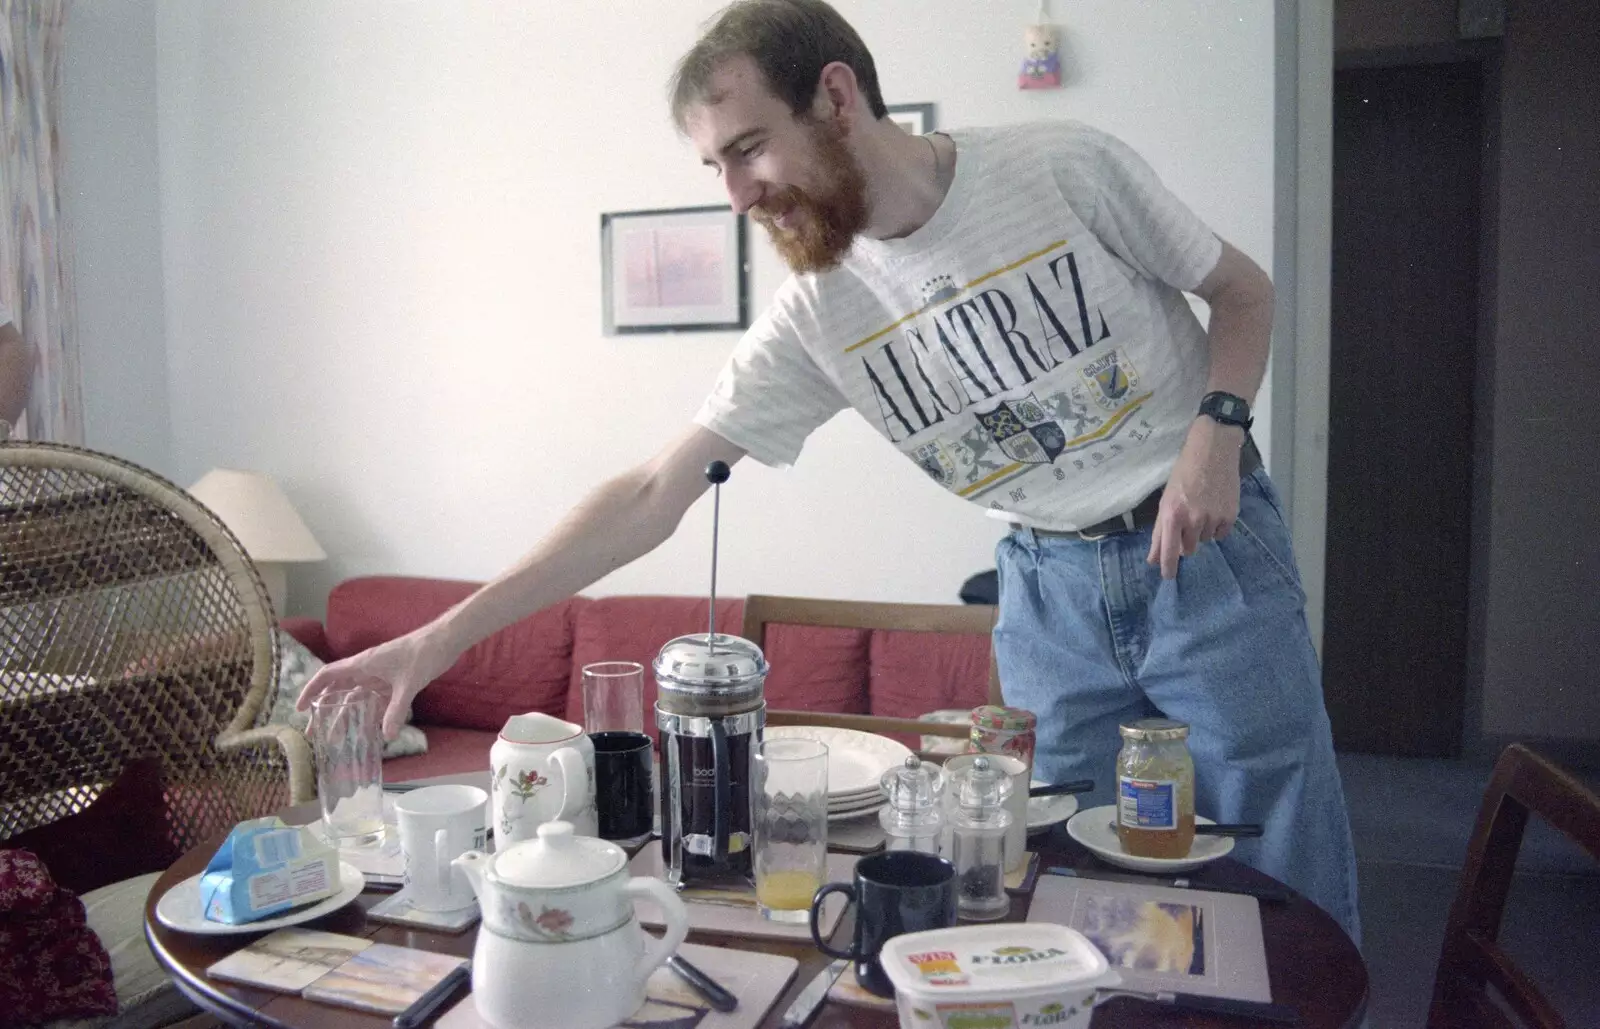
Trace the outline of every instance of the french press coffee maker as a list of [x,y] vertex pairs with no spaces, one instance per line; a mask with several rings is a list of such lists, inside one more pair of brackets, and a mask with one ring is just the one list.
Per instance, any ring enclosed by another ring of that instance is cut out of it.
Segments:
[[769,668],[759,647],[740,637],[715,632],[716,525],[720,514],[720,484],[729,478],[728,465],[719,461],[708,466],[706,475],[716,489],[713,529],[711,612],[707,633],[677,637],[663,646],[653,663],[658,689],[655,711],[661,750],[661,844],[665,880],[673,886],[748,885],[753,876],[751,792],[754,756],[765,725],[764,681]]

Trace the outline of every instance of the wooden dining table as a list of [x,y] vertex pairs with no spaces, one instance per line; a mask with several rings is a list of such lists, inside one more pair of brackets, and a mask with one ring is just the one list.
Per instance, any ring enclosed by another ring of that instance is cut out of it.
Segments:
[[[145,933],[152,950],[185,995],[206,1011],[232,1026],[284,1029],[388,1029],[391,1019],[305,1000],[300,997],[216,980],[205,975],[208,966],[259,938],[259,934],[200,935],[169,929],[156,918],[156,904],[169,889],[200,872],[225,839],[221,834],[189,851],[157,881],[146,904]],[[1343,1029],[1360,1025],[1366,1011],[1368,975],[1357,947],[1328,914],[1291,890],[1287,903],[1263,902],[1259,910],[1273,1002],[1297,1009],[1305,1029]],[[307,923],[306,927],[445,954],[470,956],[477,936],[474,928],[455,935],[367,919],[365,912],[391,894],[367,891],[345,907]],[[1254,1023],[1238,1017],[1203,1014],[1126,998],[1115,998],[1095,1008],[1092,1029],[1155,1027],[1159,1029],[1240,1029]],[[789,956],[800,962],[797,973],[759,1024],[765,1029],[778,1029],[789,1003],[831,960],[808,943],[737,937],[694,931],[689,942]],[[1040,855],[1041,867],[1070,867],[1090,873],[1109,870],[1058,826],[1029,838],[1030,849]],[[894,1029],[898,1024],[896,1013],[830,1002],[825,1002],[810,1024],[814,1029]],[[1222,858],[1189,875],[1199,886],[1282,887],[1281,883],[1232,859]],[[289,824],[308,824],[320,817],[317,804],[289,808],[280,815]],[[848,910],[830,941],[836,947],[848,946],[854,924]],[[487,784],[487,772],[430,779],[425,782]],[[1032,894],[1015,894],[1009,919],[1025,920]]]

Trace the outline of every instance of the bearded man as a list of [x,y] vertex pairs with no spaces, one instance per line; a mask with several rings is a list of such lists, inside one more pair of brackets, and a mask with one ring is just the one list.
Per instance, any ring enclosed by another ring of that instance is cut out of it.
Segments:
[[[670,88],[671,114],[704,163],[720,175],[734,208],[761,222],[793,273],[743,338],[690,427],[658,455],[598,487],[521,562],[428,626],[322,670],[300,697],[301,708],[324,689],[361,679],[380,680],[390,692],[385,733],[397,733],[413,697],[477,640],[577,591],[663,542],[704,489],[709,461],[792,464],[810,432],[849,406],[947,491],[980,505],[1012,527],[997,547],[1001,606],[993,640],[1006,702],[1038,715],[1036,766],[1045,779],[1095,778],[1109,802],[1121,723],[1159,714],[1189,723],[1198,811],[1222,821],[1262,823],[1265,835],[1234,852],[1319,903],[1359,942],[1354,857],[1317,666],[1281,503],[1249,437],[1249,407],[1266,365],[1274,294],[1263,270],[1205,226],[1125,144],[1080,123],[1046,122],[912,137],[887,117],[872,57],[855,31],[823,0],[742,0],[726,8],[680,62]],[[1185,290],[1210,304],[1209,330],[1193,316]]]

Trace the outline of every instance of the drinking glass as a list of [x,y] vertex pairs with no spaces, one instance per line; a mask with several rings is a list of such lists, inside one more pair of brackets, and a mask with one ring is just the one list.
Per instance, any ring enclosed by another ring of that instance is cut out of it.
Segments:
[[610,732],[644,733],[644,668],[640,663],[624,661],[608,661],[587,664],[582,669],[584,728],[587,733]]
[[754,757],[754,866],[758,907],[764,917],[773,921],[803,924],[808,921],[812,898],[825,879],[827,848],[828,776],[828,746],[815,740],[785,738],[762,741]]
[[313,700],[309,733],[316,757],[318,794],[322,811],[324,835],[336,846],[361,846],[378,842],[384,831],[382,793],[382,721],[385,705],[384,697],[368,687],[357,687],[326,692]]

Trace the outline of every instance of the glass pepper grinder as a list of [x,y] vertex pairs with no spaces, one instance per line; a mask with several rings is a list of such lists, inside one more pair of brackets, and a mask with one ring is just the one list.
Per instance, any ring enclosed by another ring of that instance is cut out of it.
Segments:
[[902,765],[884,773],[880,782],[889,803],[879,811],[879,821],[886,834],[888,850],[914,850],[938,856],[943,819],[942,806],[943,772],[935,765],[923,762],[914,755],[909,755]]
[[1005,917],[1010,907],[1004,880],[1004,847],[1006,832],[1011,820],[1004,804],[1012,788],[1010,778],[1002,769],[991,766],[988,759],[980,756],[969,767],[953,774],[956,807],[951,816],[951,860],[957,871],[959,916],[965,921],[987,921]]

